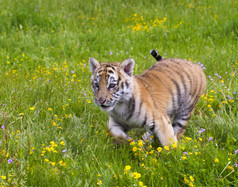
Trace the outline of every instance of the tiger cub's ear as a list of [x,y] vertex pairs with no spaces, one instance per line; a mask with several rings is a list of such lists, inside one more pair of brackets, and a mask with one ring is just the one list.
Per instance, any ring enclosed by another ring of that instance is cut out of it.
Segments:
[[123,61],[120,66],[121,66],[121,67],[124,71],[124,72],[130,76],[134,75],[133,74],[133,71],[135,63],[133,59],[127,59]]
[[89,63],[92,74],[94,74],[95,69],[99,66],[100,66],[100,63],[94,58],[90,58]]

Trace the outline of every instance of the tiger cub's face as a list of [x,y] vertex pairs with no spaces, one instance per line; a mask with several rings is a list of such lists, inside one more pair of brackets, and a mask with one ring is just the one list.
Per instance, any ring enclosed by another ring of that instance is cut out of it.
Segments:
[[134,60],[132,59],[128,59],[124,61],[121,63],[100,63],[95,59],[94,58],[90,58],[89,63],[91,69],[92,75],[91,80],[92,88],[95,98],[95,103],[100,106],[101,109],[107,111],[107,112],[111,111],[120,100],[127,99],[132,93],[132,80],[133,76]]

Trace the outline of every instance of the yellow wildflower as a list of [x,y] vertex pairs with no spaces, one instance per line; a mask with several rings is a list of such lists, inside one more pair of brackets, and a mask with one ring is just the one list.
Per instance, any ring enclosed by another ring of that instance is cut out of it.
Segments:
[[141,140],[138,141],[138,146],[142,147],[143,145],[143,141]]
[[124,167],[126,168],[123,170],[128,171],[132,168],[130,167],[132,166],[128,165]]
[[137,147],[133,147],[133,151],[136,152],[137,151]]
[[187,159],[187,157],[183,155],[182,159],[185,160]]
[[216,158],[215,157],[214,162],[218,163],[220,161],[218,160],[220,159]]
[[1,177],[4,181],[6,178],[6,176],[1,176]]
[[162,149],[161,147],[158,147],[157,150],[159,153],[163,150]]
[[191,181],[195,181],[194,180],[193,176],[191,176],[189,177]]
[[184,181],[185,183],[189,183],[189,180],[185,177],[184,176]]
[[29,109],[33,111],[33,110],[36,108],[32,107]]
[[54,162],[48,162],[53,166],[55,166],[56,163]]
[[169,147],[168,146],[164,146],[164,149],[168,151],[169,151]]
[[100,180],[98,180],[97,183],[98,185],[102,185],[102,181]]
[[227,169],[234,170],[234,168],[230,166],[228,166]]
[[135,172],[133,174],[132,172],[132,176],[135,178],[133,179],[137,179],[141,177],[141,174],[136,172]]

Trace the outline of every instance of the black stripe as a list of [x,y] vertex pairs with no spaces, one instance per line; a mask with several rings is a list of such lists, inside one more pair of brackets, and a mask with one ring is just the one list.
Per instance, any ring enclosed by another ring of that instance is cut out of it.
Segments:
[[152,131],[153,132],[155,128],[155,127],[154,123],[150,129],[150,131]]
[[115,72],[115,68],[112,66],[114,65],[106,64],[106,68],[109,67],[113,69]]
[[181,91],[178,83],[173,79],[170,80],[174,83],[174,84],[176,88],[177,102],[178,106],[182,105],[181,104]]
[[177,126],[183,129],[187,128],[178,122],[173,122],[172,125],[173,127]]
[[143,128],[146,124],[147,120],[147,114],[146,112],[145,116],[142,126]]
[[153,132],[155,128],[155,124],[154,117],[153,115],[153,124],[150,129],[150,131],[152,131]]
[[119,77],[118,80],[118,85],[120,83],[121,79],[121,77]]
[[143,102],[142,100],[139,105],[139,111],[137,116],[139,117],[139,115],[140,115]]
[[121,87],[123,91],[124,88],[124,83],[122,81]]
[[115,73],[111,70],[109,70],[108,73],[113,74]]
[[185,108],[185,110],[187,113],[191,113],[192,111],[195,107],[200,97],[201,96],[196,96],[196,97],[191,105]]
[[125,83],[127,88],[129,88],[129,83],[126,81]]
[[131,97],[129,101],[128,110],[128,115],[127,120],[129,120],[132,116],[134,112],[135,108],[135,98],[133,97]]

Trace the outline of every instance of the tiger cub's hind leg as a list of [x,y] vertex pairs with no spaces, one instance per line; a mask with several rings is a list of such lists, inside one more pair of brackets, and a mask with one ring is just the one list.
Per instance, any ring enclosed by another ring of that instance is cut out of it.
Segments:
[[150,123],[150,129],[149,129],[159,140],[162,145],[162,146],[166,146],[171,145],[175,143],[176,145],[177,141],[177,138],[175,134],[169,118],[167,115],[161,115],[161,116],[152,120],[152,126]]

